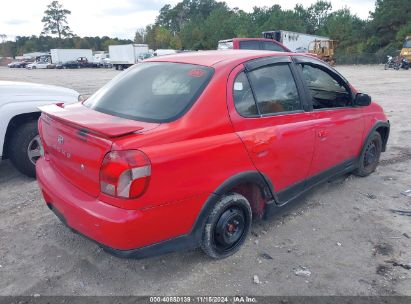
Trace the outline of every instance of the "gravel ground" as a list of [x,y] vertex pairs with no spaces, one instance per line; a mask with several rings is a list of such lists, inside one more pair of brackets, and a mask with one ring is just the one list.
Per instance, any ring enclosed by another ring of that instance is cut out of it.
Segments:
[[[42,199],[35,181],[19,174],[8,161],[0,163],[0,295],[144,295],[157,294],[180,295],[231,295],[235,294],[254,295],[411,295],[411,271],[399,266],[394,266],[394,262],[406,265],[411,264],[411,217],[392,213],[389,209],[411,210],[411,198],[401,195],[402,191],[411,189],[411,118],[410,113],[411,71],[384,71],[382,66],[343,66],[338,68],[356,87],[369,94],[384,107],[392,123],[392,129],[388,147],[376,172],[365,179],[348,175],[317,187],[275,218],[254,224],[252,234],[241,251],[232,257],[217,261],[211,260],[199,251],[180,252],[142,260],[127,260],[114,257],[104,252],[94,243],[69,231],[47,208]],[[88,96],[117,74],[115,70],[33,70],[0,68],[0,79],[55,84],[72,88]],[[258,276],[259,283],[254,283],[254,276]]]

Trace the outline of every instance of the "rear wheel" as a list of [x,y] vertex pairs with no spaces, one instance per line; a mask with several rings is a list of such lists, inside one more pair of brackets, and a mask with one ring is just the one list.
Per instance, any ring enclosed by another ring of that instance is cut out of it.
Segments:
[[375,131],[368,140],[365,144],[361,155],[359,161],[359,165],[357,169],[354,173],[355,174],[362,177],[368,176],[370,174],[375,171],[379,161],[382,149],[382,139],[379,133]]
[[204,228],[201,247],[206,254],[211,257],[217,259],[228,257],[238,251],[246,239],[250,229],[252,218],[252,213],[250,205],[247,199],[242,195],[235,193],[224,195],[215,205],[208,218]]
[[22,173],[30,177],[36,177],[35,168],[35,162],[39,159],[41,155],[43,150],[37,127],[37,121],[33,121],[25,124],[19,127],[15,132],[12,137],[9,148],[9,156],[11,161],[16,168]]

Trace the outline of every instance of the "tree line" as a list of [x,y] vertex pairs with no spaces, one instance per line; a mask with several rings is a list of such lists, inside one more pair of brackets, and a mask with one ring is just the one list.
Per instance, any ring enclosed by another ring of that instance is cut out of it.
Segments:
[[133,43],[133,41],[128,39],[111,38],[107,36],[99,37],[83,37],[73,36],[59,39],[58,37],[44,36],[33,36],[28,37],[26,36],[17,36],[15,41],[5,41],[0,44],[0,56],[9,57],[13,57],[36,51],[48,51],[55,48],[79,48],[97,50],[103,50],[107,51],[109,45],[128,44]]
[[409,0],[376,0],[375,9],[366,21],[351,12],[348,6],[334,11],[331,2],[320,0],[308,7],[298,4],[292,10],[282,9],[278,4],[270,7],[254,7],[252,12],[248,13],[236,8],[229,8],[225,2],[218,2],[214,0],[184,0],[174,6],[166,5],[161,8],[154,24],[136,32],[135,41],[149,44],[152,48],[202,49],[216,49],[218,40],[236,37],[261,37],[262,31],[275,30],[286,30],[329,37],[338,41],[337,53],[341,55],[351,55],[369,53],[385,54],[394,52],[400,48],[406,36],[411,34],[411,6]]
[[[94,50],[107,50],[110,44],[147,43],[151,49],[168,48],[185,50],[216,49],[218,40],[236,37],[261,37],[261,32],[269,30],[286,30],[329,37],[338,41],[337,53],[341,56],[349,56],[373,53],[383,55],[392,53],[399,49],[406,35],[411,35],[411,8],[409,0],[376,0],[374,10],[366,21],[351,12],[348,6],[334,11],[330,1],[319,0],[308,7],[298,4],[291,10],[282,8],[278,4],[270,7],[254,7],[252,12],[246,12],[240,9],[228,7],[226,3],[213,0],[184,0],[174,5],[164,5],[160,10],[154,24],[149,25],[136,31],[134,41],[123,39],[104,37],[80,37],[73,35],[66,24],[56,25],[53,20],[53,15],[60,21],[62,17],[59,13],[64,10],[63,17],[71,12],[64,9],[55,0],[49,5],[42,20],[45,24],[43,34],[39,36],[23,37],[18,36],[15,41],[7,41],[1,37],[3,41],[0,45],[0,56],[14,56],[33,51],[47,50],[58,47],[69,48],[90,48]],[[58,34],[59,37],[51,37],[46,34]]]

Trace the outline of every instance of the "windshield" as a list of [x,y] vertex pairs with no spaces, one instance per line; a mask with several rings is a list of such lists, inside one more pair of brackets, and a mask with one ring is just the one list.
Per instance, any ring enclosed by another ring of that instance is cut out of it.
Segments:
[[213,69],[208,67],[198,65],[163,62],[148,62],[139,64],[120,74],[89,98],[84,104],[85,106],[100,112],[124,118],[149,122],[168,122],[176,119],[182,115],[192,105],[202,92],[210,80],[213,73]]
[[411,38],[410,40],[406,40],[404,43],[403,48],[411,48]]

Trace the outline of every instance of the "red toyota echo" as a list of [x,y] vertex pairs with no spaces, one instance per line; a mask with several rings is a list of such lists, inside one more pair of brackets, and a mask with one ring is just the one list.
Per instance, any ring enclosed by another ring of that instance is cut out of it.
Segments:
[[36,164],[38,181],[47,206],[71,229],[97,242],[107,251],[122,257],[144,257],[176,250],[200,247],[212,258],[224,258],[236,252],[246,240],[253,218],[266,218],[306,191],[336,175],[351,172],[365,177],[375,170],[381,153],[386,148],[390,125],[380,106],[371,101],[370,96],[358,92],[336,71],[325,63],[310,56],[295,53],[243,50],[226,50],[187,53],[154,58],[130,68],[116,77],[84,102],[72,105],[53,105],[42,107],[39,129],[45,153]]

